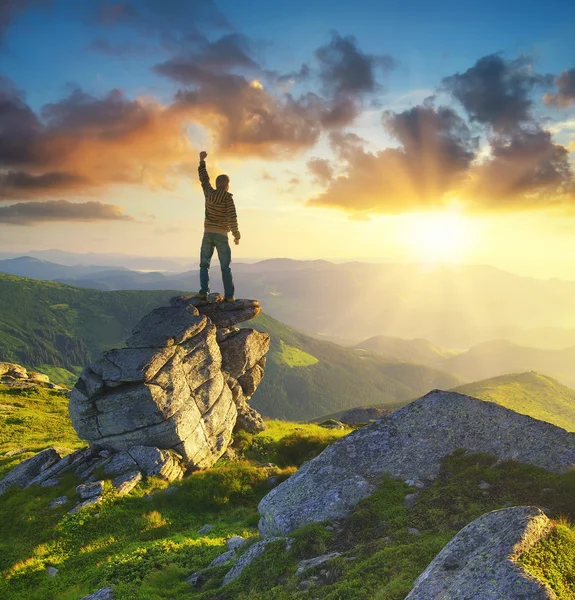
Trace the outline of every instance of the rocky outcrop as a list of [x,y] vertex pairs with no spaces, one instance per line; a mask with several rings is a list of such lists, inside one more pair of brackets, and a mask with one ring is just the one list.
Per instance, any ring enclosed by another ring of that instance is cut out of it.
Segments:
[[575,435],[555,426],[515,412],[494,404],[452,392],[434,391],[381,420],[372,423],[337,441],[263,498],[259,506],[261,534],[267,536],[286,535],[306,523],[341,518],[347,515],[360,500],[370,495],[380,483],[382,474],[386,472],[397,478],[426,480],[437,475],[442,458],[460,448],[534,465],[555,472],[564,472],[575,466]]
[[142,319],[123,348],[110,350],[84,369],[71,395],[69,409],[72,422],[79,436],[96,448],[122,453],[138,446],[173,452],[180,456],[187,470],[210,467],[228,448],[236,424],[252,431],[259,431],[266,427],[261,418],[247,403],[264,375],[265,355],[269,348],[269,335],[250,329],[238,329],[233,326],[257,315],[261,310],[256,300],[241,300],[226,304],[219,295],[212,295],[207,302],[188,296],[173,298],[169,307],[158,308]]
[[406,600],[422,600],[437,599],[464,600],[470,598],[480,598],[484,600],[514,599],[533,600],[545,600],[558,598],[555,593],[523,570],[516,560],[547,535],[552,527],[551,522],[540,509],[533,507],[514,507],[487,513],[466,526],[450,541],[418,579]]
[[18,364],[5,362],[0,362],[0,384],[11,387],[45,387],[59,390],[64,388],[51,382],[48,375],[34,371],[30,371]]
[[373,407],[357,407],[349,410],[342,414],[339,418],[340,421],[345,424],[351,426],[361,425],[371,421],[380,419],[393,412],[388,409]]

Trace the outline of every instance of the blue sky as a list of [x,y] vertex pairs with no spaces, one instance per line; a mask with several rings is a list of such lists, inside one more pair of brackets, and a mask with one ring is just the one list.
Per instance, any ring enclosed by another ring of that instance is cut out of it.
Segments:
[[[238,256],[367,256],[401,260],[417,259],[438,242],[432,236],[423,250],[404,240],[414,232],[438,227],[464,229],[477,242],[473,250],[452,233],[454,247],[444,251],[465,261],[479,261],[526,270],[534,258],[523,247],[542,223],[541,248],[549,248],[548,239],[562,239],[545,264],[558,264],[571,246],[567,232],[572,232],[575,83],[575,3],[566,0],[458,2],[393,1],[311,2],[140,0],[17,0],[8,8],[0,8],[0,71],[8,104],[20,115],[11,124],[10,139],[0,131],[0,239],[0,250],[51,247],[150,253],[150,238],[156,253],[179,255],[194,252],[202,231],[202,207],[194,174],[197,152],[205,146],[212,169],[231,174],[240,217],[250,235],[237,251]],[[305,243],[282,243],[274,233],[279,223],[294,239],[305,222]],[[509,217],[517,224],[512,250],[502,237]],[[26,148],[27,159],[10,155],[16,139]],[[227,98],[230,85],[238,85],[237,98]],[[306,76],[289,78],[304,66]],[[2,155],[2,136],[8,150]]]

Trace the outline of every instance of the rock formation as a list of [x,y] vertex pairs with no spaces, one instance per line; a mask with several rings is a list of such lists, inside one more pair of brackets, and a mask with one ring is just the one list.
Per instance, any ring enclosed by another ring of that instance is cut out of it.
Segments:
[[96,448],[119,452],[128,451],[135,446],[153,447],[180,455],[187,469],[208,468],[225,452],[236,424],[252,431],[259,431],[265,427],[261,418],[247,403],[262,379],[269,342],[269,335],[250,329],[238,329],[233,326],[256,316],[261,310],[257,301],[246,299],[224,304],[220,295],[212,295],[207,302],[188,296],[173,298],[169,307],[158,308],[143,318],[133,331],[124,348],[107,351],[100,358],[84,369],[71,395],[69,409],[73,424],[79,436]]
[[53,389],[63,389],[62,387],[51,382],[49,376],[45,374],[29,370],[19,364],[4,362],[0,362],[0,384],[10,387],[45,387]]
[[575,435],[555,426],[515,412],[494,404],[452,392],[433,391],[417,401],[337,441],[263,498],[259,506],[261,534],[267,536],[287,535],[297,528],[310,522],[341,518],[347,515],[360,500],[370,495],[381,482],[384,471],[402,479],[428,479],[438,475],[441,459],[459,448],[491,454],[507,460],[515,460],[541,467],[554,472],[564,472],[575,466]]
[[454,600],[473,598],[484,600],[514,599],[545,600],[558,598],[555,593],[529,574],[517,564],[517,559],[550,533],[552,524],[542,511],[535,507],[515,507],[486,513],[462,529],[443,549],[420,576],[405,600],[428,600],[432,598],[448,598]]

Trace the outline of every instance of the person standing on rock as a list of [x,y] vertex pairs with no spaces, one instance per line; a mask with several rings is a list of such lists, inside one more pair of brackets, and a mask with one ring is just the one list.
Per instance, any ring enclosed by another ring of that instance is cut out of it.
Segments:
[[229,177],[223,173],[216,178],[216,188],[214,189],[211,185],[205,162],[208,153],[204,151],[199,154],[200,158],[198,171],[205,198],[205,211],[204,234],[201,247],[200,258],[200,280],[201,288],[197,297],[206,301],[210,290],[209,273],[210,265],[214,250],[217,249],[221,269],[224,288],[224,300],[228,302],[234,302],[234,284],[230,266],[231,262],[231,250],[228,240],[228,231],[232,232],[235,245],[239,245],[240,237],[236,211],[232,195],[229,191]]

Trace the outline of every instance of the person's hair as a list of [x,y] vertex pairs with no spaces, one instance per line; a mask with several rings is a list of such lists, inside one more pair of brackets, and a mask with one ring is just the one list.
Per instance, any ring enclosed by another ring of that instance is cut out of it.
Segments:
[[219,188],[224,189],[229,185],[230,179],[227,175],[223,174],[221,174],[217,176],[216,181],[216,187]]

